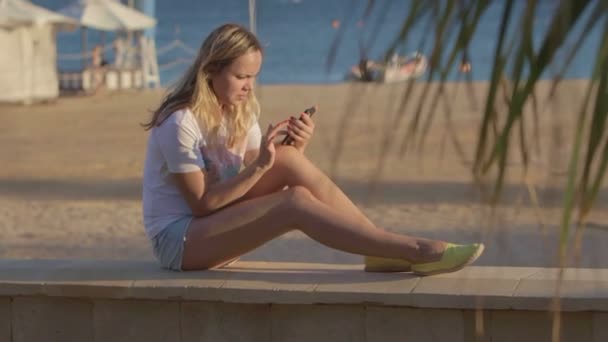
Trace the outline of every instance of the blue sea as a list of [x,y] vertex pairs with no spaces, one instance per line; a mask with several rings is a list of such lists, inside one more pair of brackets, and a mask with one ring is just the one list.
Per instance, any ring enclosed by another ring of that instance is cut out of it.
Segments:
[[[343,82],[347,71],[361,58],[360,46],[364,46],[370,59],[381,59],[395,39],[407,14],[411,2],[406,0],[375,0],[368,17],[362,21],[368,2],[364,0],[257,0],[257,18],[256,33],[265,47],[264,63],[258,81],[263,84],[308,83],[330,83]],[[183,41],[191,50],[196,50],[208,33],[221,24],[231,22],[249,26],[249,9],[247,0],[225,0],[217,1],[195,0],[156,0],[155,15],[158,23],[155,29],[156,48],[164,53],[158,55],[162,84],[166,86],[179,77],[193,57],[187,49],[175,49],[164,52],[163,47],[177,39]],[[495,0],[492,6],[483,16],[469,50],[469,58],[473,67],[472,80],[489,80],[498,30],[504,2]],[[589,78],[601,35],[601,24],[591,31],[566,74],[566,78]],[[421,25],[413,30],[405,43],[399,46],[399,52],[406,54],[418,51],[429,56],[434,44],[434,33]],[[549,24],[549,19],[558,1],[554,0],[540,0],[534,30],[535,48],[539,47]],[[82,52],[80,31],[58,33],[58,54],[62,56]],[[59,10],[79,0],[33,0],[34,3],[53,10]],[[102,42],[102,34],[98,31],[88,30],[88,49]],[[81,65],[80,61],[59,59],[59,69],[78,69]],[[543,77],[552,77],[561,67],[564,57],[563,52]],[[462,76],[455,70],[448,75],[448,80],[459,80]],[[107,33],[104,42],[110,45],[115,33]],[[329,57],[336,41],[335,59],[330,64]],[[517,5],[520,14],[524,0]],[[575,35],[579,34],[583,27],[579,27]],[[515,30],[519,27],[514,24],[511,29]],[[571,46],[573,39],[566,43]],[[111,60],[111,52],[107,57]]]

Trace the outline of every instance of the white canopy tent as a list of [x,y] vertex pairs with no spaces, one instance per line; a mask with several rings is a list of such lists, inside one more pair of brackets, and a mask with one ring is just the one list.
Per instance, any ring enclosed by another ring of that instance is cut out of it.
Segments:
[[0,0],[0,27],[5,28],[11,28],[18,24],[42,25],[47,24],[52,24],[58,26],[59,29],[73,29],[78,25],[77,21],[70,19],[63,15],[35,5],[26,0]]
[[131,31],[142,30],[156,26],[156,20],[134,9],[124,5],[117,0],[80,0],[75,3],[61,10],[60,12],[79,21],[82,26],[104,31]]
[[59,95],[56,59],[57,54],[56,50],[55,29],[73,29],[79,24],[75,20],[32,4],[26,0],[0,0],[0,46],[4,47],[0,57],[0,102],[16,102],[29,103],[39,100],[46,100],[55,98]]

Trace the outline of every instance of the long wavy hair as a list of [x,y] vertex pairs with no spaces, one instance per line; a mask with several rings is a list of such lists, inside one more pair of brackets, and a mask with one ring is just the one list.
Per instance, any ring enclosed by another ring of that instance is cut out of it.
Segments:
[[[150,121],[141,125],[147,130],[160,125],[173,113],[186,108],[190,109],[209,140],[214,141],[218,134],[223,118],[221,107],[211,85],[211,77],[231,64],[234,60],[247,53],[254,51],[259,51],[263,53],[262,47],[255,35],[240,25],[232,24],[225,24],[215,29],[205,40],[201,46],[194,62],[176,84],[170,88],[162,103],[154,112]],[[252,122],[259,116],[260,110],[259,102],[252,90],[245,101],[237,106],[231,106],[223,110],[229,135],[227,142],[228,147],[232,147],[236,142],[244,138]]]

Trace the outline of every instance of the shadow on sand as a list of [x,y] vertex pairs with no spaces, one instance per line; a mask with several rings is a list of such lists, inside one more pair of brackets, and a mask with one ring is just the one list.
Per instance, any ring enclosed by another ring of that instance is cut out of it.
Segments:
[[[469,183],[440,181],[428,182],[378,182],[371,193],[368,181],[348,180],[338,180],[337,183],[350,198],[356,203],[391,204],[476,204],[481,202],[481,198],[476,187]],[[141,199],[142,186],[141,179],[99,180],[84,181],[80,180],[56,179],[0,179],[0,196],[7,198],[17,198],[41,200],[137,200]],[[504,203],[512,203],[517,202],[521,205],[531,205],[527,190],[523,185],[505,184],[503,194]],[[561,206],[563,193],[562,189],[546,187],[537,189],[539,199],[543,207],[552,208]],[[599,195],[595,207],[606,208],[608,204],[608,191],[602,190]]]

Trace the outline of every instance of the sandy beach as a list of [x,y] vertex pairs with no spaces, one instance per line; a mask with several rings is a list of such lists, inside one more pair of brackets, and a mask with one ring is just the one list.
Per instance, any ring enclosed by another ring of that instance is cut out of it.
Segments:
[[[383,228],[404,233],[461,242],[481,240],[487,243],[486,253],[477,261],[479,265],[555,266],[562,196],[574,124],[586,81],[567,81],[559,89],[558,94],[552,102],[540,101],[538,134],[534,132],[532,122],[528,124],[530,140],[539,142],[539,150],[533,149],[526,179],[536,188],[541,208],[533,206],[528,189],[523,184],[523,164],[515,146],[509,165],[504,200],[493,217],[489,207],[480,200],[479,192],[472,182],[471,165],[475,151],[486,83],[473,83],[471,94],[461,83],[447,85],[447,101],[439,104],[422,148],[411,148],[405,155],[399,152],[425,83],[417,83],[411,101],[398,111],[405,85],[349,84],[260,86],[257,93],[262,106],[261,127],[297,113],[312,104],[318,104],[317,129],[307,154],[321,169],[328,173],[372,220]],[[160,101],[164,93],[155,91],[132,91],[83,97],[63,97],[51,103],[28,106],[0,104],[0,258],[152,259],[151,249],[143,230],[141,212],[141,178],[147,133],[139,126]],[[320,245],[296,231],[245,255],[244,259],[312,262],[361,263],[361,257],[332,250]],[[584,236],[581,267],[608,267],[608,194],[602,190]],[[380,163],[384,136],[389,136],[390,148]],[[543,83],[536,89],[543,100],[550,83]],[[455,140],[463,147],[464,156],[458,155]],[[444,113],[451,111],[450,120]],[[394,124],[401,117],[401,125]]]

